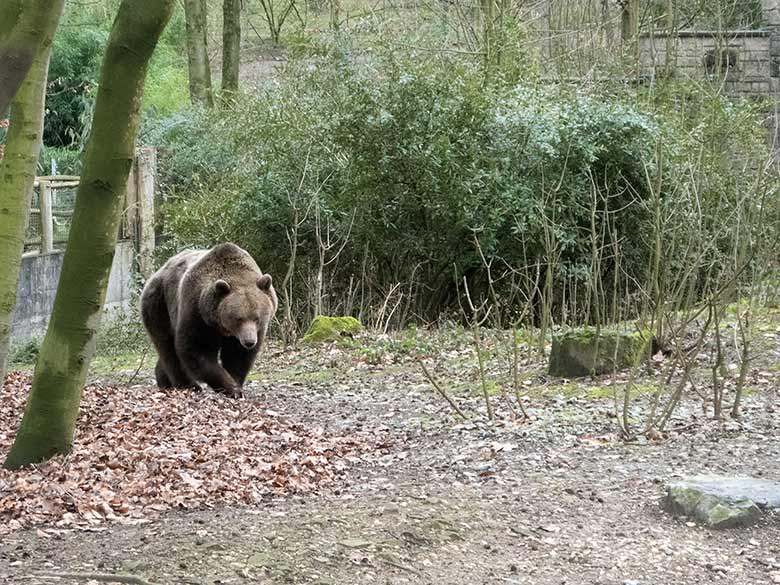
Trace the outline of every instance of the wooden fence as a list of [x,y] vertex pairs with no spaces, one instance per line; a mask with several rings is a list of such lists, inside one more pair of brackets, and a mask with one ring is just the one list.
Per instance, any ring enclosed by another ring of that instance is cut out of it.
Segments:
[[[36,177],[34,185],[34,192],[25,241],[25,255],[50,254],[66,247],[80,177],[76,176],[57,175]],[[137,152],[128,182],[123,208],[119,239],[131,241],[136,253],[137,269],[142,276],[148,277],[153,269],[153,256],[155,244],[154,222],[154,208],[156,165],[156,150],[152,148],[139,148]]]

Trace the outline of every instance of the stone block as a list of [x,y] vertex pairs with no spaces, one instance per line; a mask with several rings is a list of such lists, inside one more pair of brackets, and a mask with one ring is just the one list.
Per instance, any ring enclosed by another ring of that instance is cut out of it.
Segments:
[[650,348],[651,335],[646,331],[632,333],[605,329],[599,331],[593,327],[584,327],[553,336],[553,340],[549,366],[549,375],[570,378],[611,373],[636,366],[642,358],[648,355]]

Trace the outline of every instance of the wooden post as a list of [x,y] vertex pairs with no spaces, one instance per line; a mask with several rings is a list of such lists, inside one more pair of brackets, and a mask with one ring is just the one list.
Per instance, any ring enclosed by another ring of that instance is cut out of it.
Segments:
[[53,252],[53,227],[52,204],[52,197],[51,182],[43,180],[39,182],[39,200],[41,227],[41,254],[47,254]]
[[120,234],[120,239],[131,239],[134,245],[138,240],[138,219],[139,215],[137,197],[137,187],[138,183],[137,174],[137,167],[138,151],[136,151],[127,184],[127,189],[123,206],[122,227]]
[[154,207],[156,169],[157,165],[156,149],[152,147],[146,147],[137,150],[136,167],[136,180],[137,228],[136,233],[138,239],[137,243],[139,271],[144,278],[149,278],[154,271],[153,258],[155,247],[155,230]]

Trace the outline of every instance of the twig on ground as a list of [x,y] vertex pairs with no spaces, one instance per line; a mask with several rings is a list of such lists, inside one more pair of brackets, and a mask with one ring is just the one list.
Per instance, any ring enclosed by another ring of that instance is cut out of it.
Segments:
[[383,563],[398,569],[409,572],[419,577],[424,577],[423,573],[416,569],[402,564],[391,559],[389,559],[383,556],[377,556],[378,560]]
[[425,366],[422,360],[418,357],[415,357],[416,361],[420,364],[424,374],[428,380],[439,394],[448,402],[457,413],[461,417],[465,420],[468,418],[453,400],[449,397],[441,386],[437,383],[435,379]]
[[141,577],[133,575],[119,575],[96,573],[42,573],[29,576],[32,578],[55,579],[68,579],[75,580],[94,581],[110,583],[123,583],[129,585],[155,585]]
[[132,384],[135,380],[144,364],[147,354],[148,354],[149,346],[145,346],[138,366],[133,374],[130,378],[127,383],[128,386]]

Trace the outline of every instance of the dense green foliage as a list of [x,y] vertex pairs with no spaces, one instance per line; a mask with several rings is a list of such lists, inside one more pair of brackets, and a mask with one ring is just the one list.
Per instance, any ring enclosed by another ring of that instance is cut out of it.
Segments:
[[47,114],[45,118],[44,143],[49,146],[68,147],[79,142],[90,111],[104,46],[107,38],[106,31],[92,28],[64,29],[56,34],[49,70],[49,87],[47,93]]
[[[97,91],[99,69],[113,16],[116,12],[116,7],[110,2],[86,6],[67,3],[62,26],[55,37],[49,72],[44,140],[47,147],[77,151],[83,144],[91,116],[92,105]],[[178,10],[165,33],[150,65],[148,89],[145,94],[143,108],[147,117],[168,116],[184,107],[188,102],[186,70],[184,66],[184,11]],[[77,172],[79,167],[66,151],[51,153],[60,155],[64,164],[57,167],[60,173]],[[49,168],[48,160],[42,160],[42,166]]]
[[[50,147],[44,146],[41,150],[38,166],[37,175],[44,175],[55,174],[64,175],[79,175],[82,169],[81,158],[81,151],[74,148]],[[52,171],[56,169],[56,173]]]
[[288,234],[296,213],[300,223],[297,268],[306,276],[318,265],[317,218],[321,237],[348,242],[337,262],[328,267],[335,302],[354,276],[378,298],[395,284],[402,284],[416,313],[429,318],[457,303],[457,287],[464,276],[477,294],[489,286],[479,249],[501,269],[547,262],[554,253],[562,276],[584,281],[591,272],[591,213],[619,226],[624,249],[623,270],[639,279],[646,268],[646,175],[652,175],[660,129],[652,119],[606,96],[590,96],[556,87],[548,89],[497,84],[486,87],[479,69],[457,61],[422,59],[392,59],[361,66],[339,57],[295,62],[288,67],[281,82],[216,117],[204,113],[182,118],[161,128],[158,138],[171,148],[163,176],[170,202],[166,211],[166,227],[173,238],[170,246],[207,245],[230,238],[251,250],[265,270],[284,275],[290,255]]
[[[476,52],[438,53],[437,47],[462,42],[459,32],[442,22],[460,18],[419,9],[413,25],[363,15],[339,32],[308,33],[298,22],[291,52],[296,57],[263,88],[211,111],[188,110],[184,17],[179,9],[166,31],[150,66],[141,140],[160,147],[166,245],[160,253],[231,239],[250,250],[279,283],[289,274],[282,296],[302,322],[319,310],[368,317],[372,311],[392,311],[397,324],[464,308],[464,282],[476,301],[490,297],[494,316],[501,324],[518,317],[520,301],[530,302],[538,319],[541,303],[561,321],[591,321],[636,313],[640,306],[669,296],[694,298],[732,276],[738,265],[773,237],[774,201],[761,168],[767,154],[756,105],[731,102],[706,84],[663,83],[637,88],[607,82],[597,86],[539,83],[541,54],[531,48],[530,30],[521,19],[507,16],[495,40],[500,50],[489,64]],[[54,158],[60,173],[79,173],[78,152],[94,87],[91,56],[108,26],[112,0],[70,8],[55,53],[52,83],[74,88],[52,97],[61,101],[49,124],[65,123],[52,144],[72,144],[72,149],[45,148],[40,167],[47,174]],[[756,26],[760,20],[760,2],[732,3],[677,3],[677,22],[699,28]],[[422,50],[398,48],[399,36]],[[648,5],[661,18],[667,3]],[[295,266],[290,270],[291,241],[296,240]],[[314,11],[302,18],[315,20],[328,15]],[[246,14],[255,14],[260,6],[250,1]],[[211,21],[218,26],[219,12],[212,6]]]

